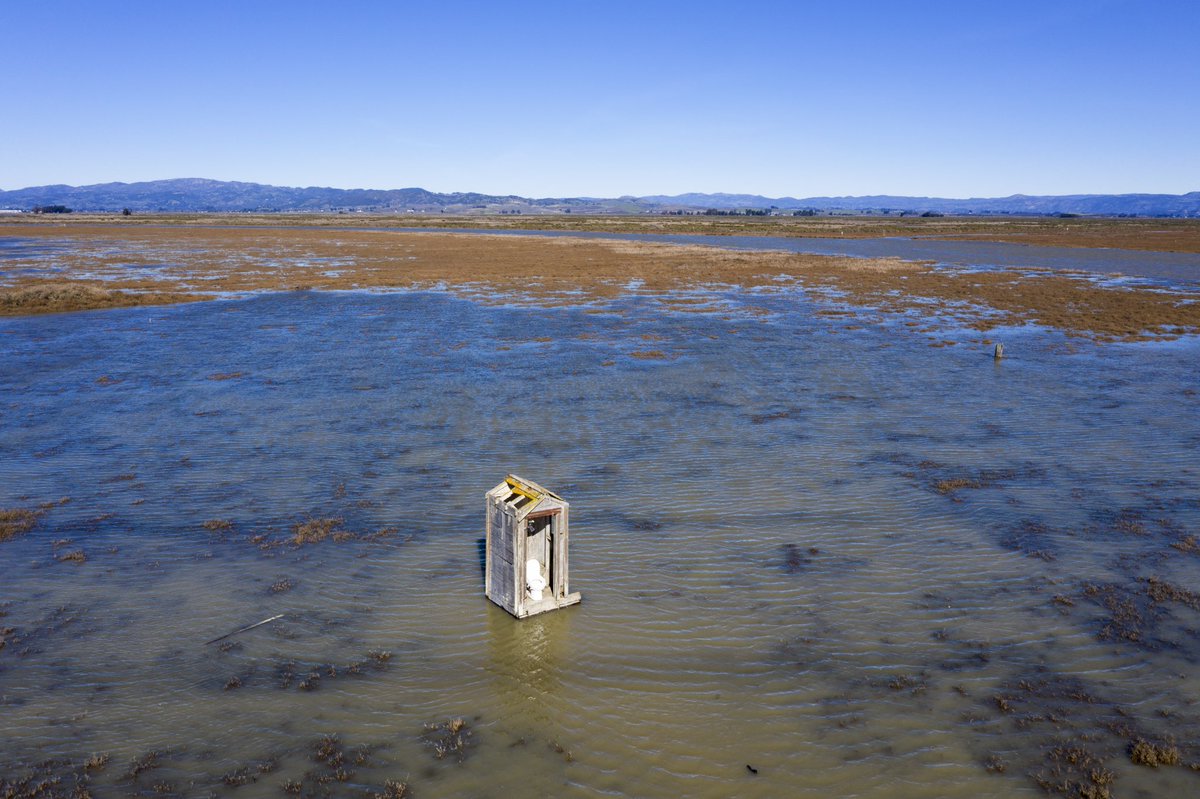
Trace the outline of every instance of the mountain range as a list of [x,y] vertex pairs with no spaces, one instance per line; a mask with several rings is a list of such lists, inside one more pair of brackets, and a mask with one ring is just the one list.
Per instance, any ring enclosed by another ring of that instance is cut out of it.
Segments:
[[388,190],[281,187],[254,183],[187,178],[134,183],[110,183],[81,186],[47,185],[0,192],[0,209],[32,210],[39,207],[64,206],[76,211],[265,212],[502,213],[643,213],[766,210],[788,213],[798,211],[835,212],[904,212],[908,213],[1045,215],[1066,214],[1109,216],[1130,215],[1145,216],[1200,217],[1200,191],[1180,195],[1148,194],[1031,196],[1018,194],[1007,197],[958,199],[883,195],[846,197],[773,198],[747,194],[690,194],[608,198],[533,198],[475,193],[436,193],[418,187]]

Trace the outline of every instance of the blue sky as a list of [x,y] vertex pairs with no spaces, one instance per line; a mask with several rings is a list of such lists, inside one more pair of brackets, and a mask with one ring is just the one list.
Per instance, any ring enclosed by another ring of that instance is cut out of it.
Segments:
[[953,196],[1200,191],[1200,2],[1133,0],[966,2],[571,2],[193,2],[3,2],[0,6],[0,188],[195,177],[294,185],[474,191],[542,196],[605,196],[722,191],[794,196],[886,194]]

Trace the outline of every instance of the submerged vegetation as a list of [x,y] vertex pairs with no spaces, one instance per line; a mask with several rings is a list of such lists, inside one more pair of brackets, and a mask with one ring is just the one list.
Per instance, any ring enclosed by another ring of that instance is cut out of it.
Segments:
[[444,722],[426,724],[423,738],[429,747],[435,759],[442,760],[448,757],[460,762],[466,759],[469,750],[473,744],[473,732],[465,720],[461,717],[451,719]]
[[22,508],[14,508],[10,509],[0,509],[0,542],[6,541],[31,530],[37,523],[44,511]]
[[340,529],[345,519],[339,518],[311,518],[294,526],[293,531],[292,542],[297,545],[302,545],[318,543],[332,536],[337,541],[339,536],[347,532]]

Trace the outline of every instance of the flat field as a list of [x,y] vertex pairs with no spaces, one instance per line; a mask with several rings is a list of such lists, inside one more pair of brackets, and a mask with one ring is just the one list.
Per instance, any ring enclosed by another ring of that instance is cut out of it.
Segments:
[[279,226],[334,227],[511,230],[788,237],[805,238],[852,238],[906,237],[1019,243],[1048,246],[1097,247],[1168,252],[1200,253],[1200,219],[996,217],[835,216],[797,217],[674,216],[490,215],[327,214],[215,214],[136,214],[130,217],[99,214],[24,216],[14,222],[21,225],[106,224],[135,225]]

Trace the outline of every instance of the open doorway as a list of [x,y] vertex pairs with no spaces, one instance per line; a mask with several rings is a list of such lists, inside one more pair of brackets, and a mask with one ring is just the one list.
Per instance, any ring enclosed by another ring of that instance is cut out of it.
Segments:
[[527,532],[525,553],[527,560],[537,560],[540,577],[552,597],[559,595],[555,572],[557,537],[557,521],[560,515],[556,509],[545,513],[531,515],[526,521]]

